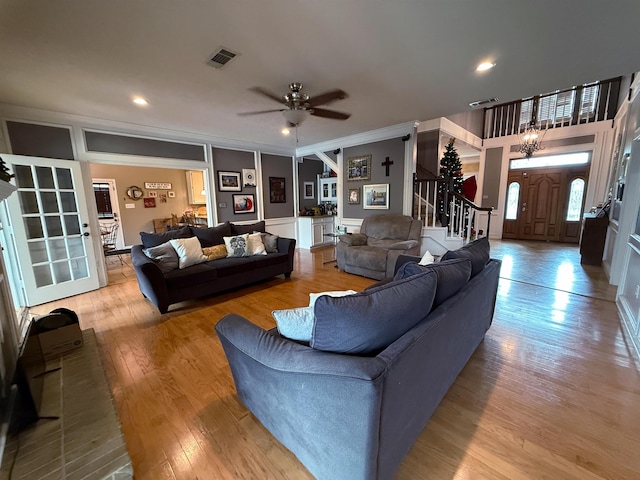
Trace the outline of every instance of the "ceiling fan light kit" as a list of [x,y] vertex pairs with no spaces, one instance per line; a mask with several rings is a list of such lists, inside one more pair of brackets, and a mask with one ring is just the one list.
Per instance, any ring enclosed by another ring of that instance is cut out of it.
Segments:
[[281,112],[286,120],[289,127],[297,127],[310,116],[315,116],[330,119],[341,120],[345,120],[349,118],[350,114],[333,110],[317,107],[321,105],[325,105],[348,97],[347,93],[339,89],[335,89],[312,97],[302,91],[303,85],[298,82],[293,82],[289,84],[290,93],[280,96],[276,95],[261,87],[253,87],[251,90],[279,103],[281,103],[286,108],[278,109],[239,113],[240,116],[245,116],[276,112]]

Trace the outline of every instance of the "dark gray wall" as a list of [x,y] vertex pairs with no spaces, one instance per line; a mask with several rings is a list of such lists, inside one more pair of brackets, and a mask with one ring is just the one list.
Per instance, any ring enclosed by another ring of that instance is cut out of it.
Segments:
[[484,112],[482,108],[444,117],[452,122],[470,132],[478,137],[483,138]]
[[439,130],[431,130],[433,131],[420,132],[417,137],[417,165],[416,172],[418,178],[428,178],[427,172],[435,176],[439,176]]
[[[264,219],[273,218],[290,217],[295,216],[294,207],[293,172],[291,157],[264,154],[262,157],[262,183],[264,195]],[[269,177],[284,177],[285,181],[286,203],[270,203],[270,194]]]
[[[404,157],[405,143],[399,138],[352,147],[345,148],[343,154],[344,162],[342,174],[344,181],[344,187],[339,200],[343,206],[343,217],[348,218],[364,218],[370,215],[385,213],[402,213],[404,189]],[[359,205],[348,204],[348,189],[360,187],[361,198],[363,185],[376,184],[389,184],[389,210],[369,209],[363,209],[362,197]],[[347,175],[348,157],[366,155],[372,154],[371,175],[370,180],[349,181]],[[394,164],[390,166],[390,176],[385,176],[386,168],[380,164],[385,161],[387,155]]]
[[[309,209],[318,205],[319,201],[317,176],[323,172],[324,166],[324,162],[309,158],[304,158],[303,162],[298,164],[298,174],[299,190],[298,194],[299,202],[299,208]],[[304,199],[304,182],[313,182],[314,186],[314,199]]]
[[85,134],[85,138],[88,151],[111,153],[116,153],[167,158],[180,160],[183,159],[190,160],[205,161],[205,153],[204,146],[200,145],[181,143],[130,136],[87,131]]
[[[258,206],[261,199],[256,197],[256,187],[242,187],[241,192],[221,192],[219,188],[217,171],[227,171],[238,172],[241,176],[243,168],[255,168],[254,156],[253,152],[240,151],[217,148],[212,148],[212,155],[213,163],[216,174],[213,180],[215,184],[217,203],[216,207],[218,216],[218,221],[221,223],[227,221],[236,222],[240,221],[257,220],[258,216]],[[233,194],[250,194],[254,195],[255,207],[255,213],[234,214],[233,207]],[[226,207],[220,207],[221,203],[226,204]]]
[[485,168],[482,192],[482,198],[481,207],[492,207],[502,209],[498,204],[498,200],[500,183],[500,176],[502,160],[503,147],[499,147],[495,148],[489,148],[486,150],[485,163]]

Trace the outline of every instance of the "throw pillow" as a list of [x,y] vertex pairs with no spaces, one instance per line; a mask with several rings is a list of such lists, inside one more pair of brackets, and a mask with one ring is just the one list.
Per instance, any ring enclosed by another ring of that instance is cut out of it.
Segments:
[[462,289],[466,285],[470,278],[472,268],[470,260],[464,259],[451,259],[453,260],[443,261],[424,266],[414,262],[408,262],[401,266],[394,277],[394,280],[406,278],[421,273],[431,271],[435,272],[437,276],[437,284],[435,297],[432,308],[435,308]]
[[179,268],[183,269],[196,264],[201,263],[207,260],[207,257],[203,254],[201,245],[197,237],[192,237],[188,238],[181,238],[169,240],[178,255],[179,259]]
[[309,307],[314,307],[316,301],[319,297],[323,295],[327,295],[333,297],[341,297],[358,293],[353,290],[348,290],[344,291],[329,291],[317,293],[309,293],[310,300]]
[[265,246],[262,241],[262,233],[256,232],[248,235],[248,249],[249,255],[267,255],[266,251]]
[[262,233],[265,232],[265,221],[262,221],[251,224],[230,224],[231,228],[231,235],[239,235],[247,233],[260,232]]
[[278,251],[277,245],[279,236],[268,233],[264,232],[266,233],[262,233],[262,239],[264,246],[265,244],[265,249],[267,253],[277,253]]
[[435,260],[432,254],[427,250],[418,263],[420,265],[427,265],[433,263],[434,263]]
[[160,245],[142,250],[144,254],[155,262],[163,273],[165,273],[179,268],[179,259],[177,253],[169,241]]
[[224,243],[223,237],[232,235],[230,224],[228,221],[214,227],[202,228],[198,228],[190,227],[193,233],[200,241],[202,248],[225,244]]
[[243,234],[230,237],[224,237],[224,240],[227,251],[227,257],[240,257],[249,256],[248,249],[248,238],[249,234]]
[[448,251],[442,256],[441,261],[457,258],[465,258],[470,260],[472,264],[472,268],[471,277],[473,277],[483,270],[490,258],[490,248],[487,236],[483,237],[466,245],[455,251]]
[[296,308],[284,310],[276,310],[272,311],[272,315],[276,322],[278,331],[282,336],[294,340],[309,342],[311,339],[314,321],[314,317],[313,308],[309,307]]
[[218,259],[227,257],[227,252],[226,247],[223,242],[223,244],[209,247],[206,247],[202,249],[203,254],[206,256],[208,261],[212,261]]
[[177,238],[188,238],[193,236],[191,231],[187,225],[177,230],[172,230],[160,233],[154,233],[140,232],[140,235],[142,244],[145,248],[149,248],[157,246]]
[[434,272],[425,272],[353,295],[338,297],[323,295],[316,300],[314,311],[315,320],[310,346],[315,349],[339,353],[370,355],[378,353],[416,325],[428,315],[435,295],[437,277]]

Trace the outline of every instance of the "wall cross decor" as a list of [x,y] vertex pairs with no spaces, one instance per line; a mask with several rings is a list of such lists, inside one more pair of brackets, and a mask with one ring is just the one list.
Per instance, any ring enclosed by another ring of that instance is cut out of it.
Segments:
[[386,157],[386,161],[381,163],[382,166],[386,167],[386,176],[389,176],[389,167],[395,163],[392,161],[390,161],[389,157]]

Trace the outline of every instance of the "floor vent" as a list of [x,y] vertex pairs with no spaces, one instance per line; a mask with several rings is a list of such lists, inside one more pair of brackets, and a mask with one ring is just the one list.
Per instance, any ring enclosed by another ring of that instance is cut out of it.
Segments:
[[215,68],[219,69],[227,65],[231,60],[235,58],[238,54],[224,47],[220,47],[213,53],[207,63]]

